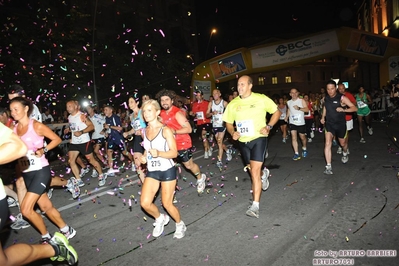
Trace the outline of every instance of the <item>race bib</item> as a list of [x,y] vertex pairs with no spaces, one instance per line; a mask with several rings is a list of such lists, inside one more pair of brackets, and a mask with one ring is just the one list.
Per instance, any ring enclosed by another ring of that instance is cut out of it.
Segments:
[[202,112],[196,112],[196,117],[197,119],[201,119],[204,120],[205,118],[204,113]]
[[23,157],[18,160],[18,164],[23,173],[34,171],[36,171],[42,169],[41,161],[39,157],[36,157],[36,156],[32,150],[29,150],[26,155],[27,156]]
[[139,119],[135,119],[132,124],[133,129],[136,131],[141,129],[140,119],[139,121]]
[[282,112],[279,119],[282,120],[284,120],[286,117],[286,113],[284,113]]
[[150,153],[149,155],[148,153],[147,158],[147,164],[150,171],[161,171],[162,169],[161,164],[161,160],[158,158],[153,158]]
[[367,103],[366,105],[363,101],[357,101],[357,104],[358,108],[362,108],[367,107]]
[[236,122],[237,130],[240,134],[240,136],[253,136],[254,134],[254,128],[253,121],[251,120],[244,120]]
[[290,121],[295,122],[299,122],[300,120],[300,115],[298,114],[294,114],[290,116]]
[[222,127],[223,125],[222,114],[215,114],[217,115],[213,115],[212,118],[213,123],[214,127]]

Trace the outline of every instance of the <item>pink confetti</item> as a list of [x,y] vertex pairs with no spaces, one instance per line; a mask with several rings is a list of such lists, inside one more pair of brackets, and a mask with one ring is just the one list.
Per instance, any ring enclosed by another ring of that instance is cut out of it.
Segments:
[[147,237],[148,240],[151,236],[151,234],[148,234]]

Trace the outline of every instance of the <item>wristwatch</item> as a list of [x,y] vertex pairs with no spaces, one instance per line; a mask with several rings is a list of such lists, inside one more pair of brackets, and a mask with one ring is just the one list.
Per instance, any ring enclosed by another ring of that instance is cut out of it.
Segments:
[[273,127],[273,126],[269,124],[266,126],[270,129],[274,128]]
[[48,150],[45,146],[43,149],[44,154],[47,154]]

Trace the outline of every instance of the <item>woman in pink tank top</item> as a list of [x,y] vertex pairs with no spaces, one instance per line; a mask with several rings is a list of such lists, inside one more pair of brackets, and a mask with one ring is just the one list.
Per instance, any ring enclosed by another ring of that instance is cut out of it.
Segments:
[[[15,97],[10,102],[10,108],[12,117],[17,121],[13,131],[21,138],[28,148],[27,154],[18,160],[17,167],[17,179],[22,174],[26,187],[26,194],[20,203],[21,214],[30,221],[37,229],[42,236],[41,243],[48,243],[52,237],[48,231],[41,215],[34,210],[34,207],[37,203],[40,208],[53,223],[58,226],[61,232],[69,239],[76,235],[76,231],[71,227],[66,224],[58,210],[53,206],[46,192],[50,185],[51,179],[51,175],[49,163],[45,156],[48,151],[58,146],[61,142],[60,137],[56,134],[47,126],[35,120],[28,118],[33,108],[32,102],[24,97]],[[47,145],[44,147],[44,138],[46,138]]]

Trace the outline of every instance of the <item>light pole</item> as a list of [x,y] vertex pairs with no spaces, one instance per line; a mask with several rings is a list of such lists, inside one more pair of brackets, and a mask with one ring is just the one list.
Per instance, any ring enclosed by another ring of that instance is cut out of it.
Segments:
[[95,65],[94,57],[95,55],[95,50],[94,52],[95,46],[95,41],[96,23],[96,16],[97,12],[98,0],[96,0],[95,5],[93,20],[92,39],[92,70],[93,78],[94,96],[94,103],[97,107],[98,105],[98,100],[96,84]]
[[205,58],[203,59],[207,60],[207,55],[209,47],[211,41],[212,35],[216,33],[216,29],[212,29],[210,35],[206,49]]

